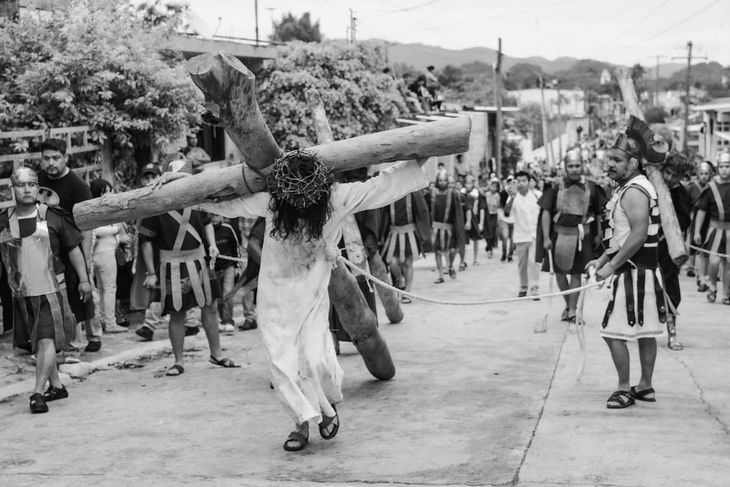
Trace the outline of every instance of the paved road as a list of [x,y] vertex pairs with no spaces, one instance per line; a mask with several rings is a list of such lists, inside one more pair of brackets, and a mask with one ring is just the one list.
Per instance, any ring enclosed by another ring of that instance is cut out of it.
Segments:
[[[660,348],[655,380],[658,402],[620,411],[606,411],[604,402],[616,385],[607,350],[598,335],[596,321],[605,302],[599,292],[587,299],[587,367],[580,383],[575,380],[581,354],[575,333],[557,321],[562,305],[559,299],[484,307],[445,307],[415,302],[405,307],[406,319],[401,325],[381,324],[397,366],[395,380],[378,383],[368,374],[353,347],[343,343],[341,361],[346,374],[340,435],[329,443],[314,437],[304,453],[286,453],[280,448],[291,427],[270,388],[257,332],[241,332],[222,340],[229,356],[243,364],[240,369],[224,370],[208,364],[204,338],[188,339],[186,373],[178,378],[161,377],[171,360],[169,353],[146,359],[141,369],[103,370],[70,385],[70,399],[51,404],[50,414],[30,416],[25,395],[0,403],[0,485],[172,485],[340,485],[492,485],[725,486],[730,475],[730,404],[728,350],[730,346],[730,307],[706,304],[687,278],[679,332],[687,348],[679,353]],[[455,280],[436,286],[429,261],[418,264],[415,289],[427,295],[460,300],[510,296],[516,293],[516,265],[484,260],[480,267],[470,268]],[[533,334],[533,325],[549,309],[551,320],[546,334]]]

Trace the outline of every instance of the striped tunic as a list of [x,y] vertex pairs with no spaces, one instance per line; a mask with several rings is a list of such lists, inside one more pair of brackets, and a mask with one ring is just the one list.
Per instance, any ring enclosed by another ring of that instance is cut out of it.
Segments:
[[631,231],[628,219],[621,202],[623,196],[629,188],[637,188],[649,196],[649,222],[646,240],[642,246],[625,264],[618,268],[610,279],[607,289],[610,294],[610,299],[603,317],[601,333],[602,337],[624,340],[629,340],[661,336],[665,332],[662,323],[666,322],[667,305],[661,275],[658,268],[658,246],[661,229],[656,190],[644,175],[638,175],[616,190],[606,207],[606,217],[604,221],[604,240],[607,250],[607,255],[612,258],[626,242]]

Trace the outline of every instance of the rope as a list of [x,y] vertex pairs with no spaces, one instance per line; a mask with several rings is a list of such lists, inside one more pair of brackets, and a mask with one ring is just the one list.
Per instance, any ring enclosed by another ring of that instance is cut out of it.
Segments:
[[[444,300],[417,295],[395,287],[381,280],[369,273],[364,271],[342,256],[337,256],[338,261],[342,263],[352,270],[354,274],[363,276],[370,282],[396,293],[400,296],[405,296],[414,299],[435,304],[459,306],[471,306],[497,304],[526,301],[531,301],[539,298],[543,298],[573,294],[592,288],[601,286],[603,284],[594,282],[575,288],[569,290],[530,296],[486,300],[458,301]],[[239,262],[243,262],[243,259],[221,255],[216,258]]]
[[726,259],[730,258],[730,254],[726,254],[712,251],[696,246],[692,245],[689,245],[689,248],[693,249],[700,252],[712,255],[720,256],[718,257],[722,258],[726,258]]
[[592,283],[564,291],[531,296],[483,300],[463,301],[459,301],[443,300],[417,295],[397,288],[360,269],[353,263],[341,256],[338,256],[338,260],[350,268],[353,273],[364,276],[368,280],[381,287],[392,291],[400,295],[414,299],[435,304],[461,306],[468,306],[498,304],[525,301],[531,301],[537,299],[556,296],[560,296],[577,293],[585,289],[601,286],[601,283]]

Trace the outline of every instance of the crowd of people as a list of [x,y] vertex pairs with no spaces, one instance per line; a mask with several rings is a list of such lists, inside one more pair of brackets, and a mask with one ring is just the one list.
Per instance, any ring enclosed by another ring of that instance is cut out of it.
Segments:
[[[342,375],[329,329],[330,303],[326,293],[331,267],[336,264],[345,217],[367,211],[376,212],[378,223],[374,247],[386,263],[396,288],[412,291],[414,262],[421,255],[434,252],[438,285],[479,263],[483,251],[490,260],[497,254],[505,265],[517,257],[518,297],[540,300],[539,271],[554,272],[560,290],[579,288],[585,272],[592,267],[600,281],[611,281],[613,292],[600,327],[618,374],[618,388],[607,401],[607,408],[626,408],[638,400],[655,401],[651,383],[658,337],[668,330],[670,350],[682,349],[676,335],[676,315],[680,302],[679,269],[670,256],[661,229],[657,191],[642,171],[642,163],[655,157],[634,120],[606,152],[605,172],[596,177],[588,171],[587,151],[580,146],[569,149],[558,172],[544,177],[541,169],[519,170],[501,179],[495,174],[472,174],[459,155],[451,173],[440,163],[434,182],[428,184],[421,167],[426,160],[399,163],[364,181],[335,184],[329,171],[316,157],[302,150],[287,153],[275,162],[265,193],[173,211],[129,224],[111,224],[83,233],[76,227],[71,210],[75,204],[114,191],[113,183],[100,179],[87,184],[68,167],[65,141],[50,139],[43,141],[41,172],[19,167],[11,177],[16,205],[0,217],[3,276],[12,294],[3,298],[3,309],[11,309],[15,346],[35,354],[37,383],[29,402],[33,413],[48,412],[48,402],[68,397],[57,371],[58,360],[75,361],[85,340],[85,352],[99,352],[104,333],[127,332],[129,323],[120,311],[119,300],[129,300],[132,309],[145,309],[144,323],[134,331],[141,340],[150,340],[166,318],[175,361],[166,371],[167,376],[184,374],[183,339],[204,328],[212,364],[229,369],[237,365],[222,353],[219,334],[259,328],[271,373],[271,384],[296,426],[283,445],[289,452],[304,449],[309,439],[308,421],[317,421],[322,438],[333,439],[339,428],[336,406],[341,400]],[[681,230],[693,244],[693,259],[687,269],[711,303],[717,301],[718,279],[724,276],[722,304],[730,304],[730,266],[726,256],[730,229],[730,153],[694,167],[677,151],[662,155],[664,174]],[[163,167],[151,162],[140,167],[139,186],[158,187],[202,169],[180,153]],[[627,343],[628,339],[638,339],[642,368],[641,382],[629,385]],[[233,320],[232,298],[243,287],[245,321],[237,325]],[[564,295],[563,321],[576,322],[577,293]]]

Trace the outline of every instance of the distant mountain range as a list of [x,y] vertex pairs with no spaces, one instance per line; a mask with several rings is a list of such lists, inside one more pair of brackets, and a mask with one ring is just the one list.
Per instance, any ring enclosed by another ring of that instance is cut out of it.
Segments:
[[[449,64],[456,66],[466,63],[479,61],[491,64],[496,60],[496,50],[484,47],[477,47],[459,50],[447,49],[441,47],[427,45],[419,43],[401,44],[388,43],[389,58],[390,64],[401,63],[408,64],[423,71],[428,65],[434,65],[437,69]],[[572,57],[562,57],[552,60],[537,56],[518,58],[503,56],[503,63],[505,71],[516,64],[521,63],[529,63],[540,67],[544,72],[553,74],[557,72],[571,69],[579,59]],[[665,63],[659,65],[659,78],[667,78],[686,67],[683,63]],[[649,78],[654,79],[656,66],[644,65]]]

